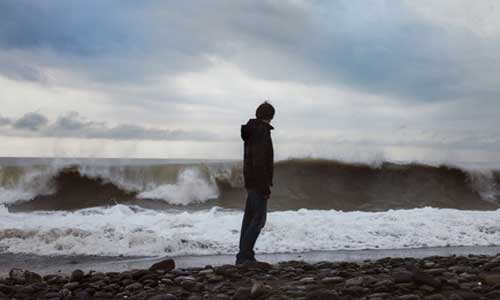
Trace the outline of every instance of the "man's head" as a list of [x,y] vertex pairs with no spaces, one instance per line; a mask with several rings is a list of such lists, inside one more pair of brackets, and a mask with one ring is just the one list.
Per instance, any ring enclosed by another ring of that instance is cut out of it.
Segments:
[[270,121],[273,119],[275,113],[275,109],[274,108],[271,104],[266,101],[260,105],[259,106],[256,111],[256,118],[260,120],[269,122]]

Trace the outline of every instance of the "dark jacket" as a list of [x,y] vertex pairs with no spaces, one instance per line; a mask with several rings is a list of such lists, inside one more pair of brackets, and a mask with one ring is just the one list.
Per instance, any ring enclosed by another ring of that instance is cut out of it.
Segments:
[[241,126],[241,136],[244,142],[244,159],[243,170],[246,188],[255,190],[266,195],[270,195],[270,186],[272,186],[273,180],[273,173],[274,157],[273,146],[271,136],[271,130],[274,129],[270,124],[256,119],[250,119],[247,124]]

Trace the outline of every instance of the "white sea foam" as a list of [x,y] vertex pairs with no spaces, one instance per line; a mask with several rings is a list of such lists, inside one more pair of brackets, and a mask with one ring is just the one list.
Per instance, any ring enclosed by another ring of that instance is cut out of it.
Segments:
[[[242,212],[214,208],[210,210],[187,212],[177,211],[163,212],[118,205],[108,208],[96,208],[70,212],[11,213],[0,206],[0,252],[33,253],[44,255],[82,254],[93,255],[195,255],[228,254],[237,252]],[[274,212],[269,214],[267,223],[255,246],[258,253],[297,252],[317,250],[362,249],[389,249],[452,246],[481,246],[500,245],[500,210],[487,212],[424,208],[408,210],[395,210],[374,213],[309,210]]]
[[483,199],[490,201],[495,202],[497,198],[500,198],[500,189],[497,184],[494,172],[490,170],[471,170],[467,172],[468,176],[469,182],[474,190],[475,190],[480,194]]
[[47,167],[43,168],[29,167],[24,169],[21,175],[16,178],[11,177],[6,173],[5,168],[0,167],[0,180],[3,184],[0,188],[0,204],[9,204],[24,201],[28,201],[37,195],[42,195],[49,194],[53,192],[52,186],[50,184],[50,180],[59,170],[55,167]]
[[195,203],[202,203],[212,199],[216,199],[218,196],[218,191],[215,182],[208,182],[208,180],[202,177],[199,171],[195,169],[186,169],[180,173],[176,184],[165,184],[143,192],[138,195],[138,198],[149,199],[158,199],[163,200],[170,204],[177,205],[187,205]]
[[14,189],[8,189],[1,187],[0,188],[0,204],[9,204],[21,201],[27,201],[35,196],[33,192]]

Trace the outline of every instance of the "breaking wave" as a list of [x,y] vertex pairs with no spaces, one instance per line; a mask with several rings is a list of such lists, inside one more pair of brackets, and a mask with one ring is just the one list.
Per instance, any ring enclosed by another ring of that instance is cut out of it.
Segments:
[[[0,164],[0,204],[6,205],[10,211],[54,210],[71,210],[120,204],[133,205],[154,209],[167,209],[181,206],[196,209],[207,209],[214,206],[226,208],[242,208],[245,195],[242,177],[241,163],[232,161],[206,162],[150,162],[142,164],[138,161],[102,161],[90,163],[84,160],[61,162],[48,161],[26,164]],[[301,159],[281,161],[276,164],[272,198],[269,204],[271,210],[316,209],[331,209],[349,211],[382,211],[390,209],[408,209],[422,207],[452,208],[468,210],[493,210],[498,208],[500,201],[500,172],[492,170],[467,170],[458,167],[409,164],[383,163],[376,165],[349,163],[330,160]]]

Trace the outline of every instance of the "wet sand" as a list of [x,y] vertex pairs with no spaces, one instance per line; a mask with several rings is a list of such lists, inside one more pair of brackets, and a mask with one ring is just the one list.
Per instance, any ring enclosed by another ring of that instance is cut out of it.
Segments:
[[[134,269],[146,269],[155,263],[165,259],[165,257],[113,257],[91,256],[42,256],[18,254],[0,254],[0,277],[7,275],[12,268],[26,269],[43,275],[60,273],[69,275],[75,268],[87,272],[93,270],[99,272],[121,272]],[[486,255],[493,256],[500,253],[500,246],[490,247],[458,247],[380,250],[353,250],[331,251],[319,251],[303,253],[263,254],[257,255],[257,259],[273,264],[286,261],[304,261],[308,263],[315,263],[323,261],[336,262],[351,262],[382,259],[387,257],[398,258],[421,258],[433,256],[449,256]],[[204,267],[208,265],[217,266],[228,264],[234,264],[234,255],[217,255],[213,256],[184,256],[174,257],[178,269]]]

